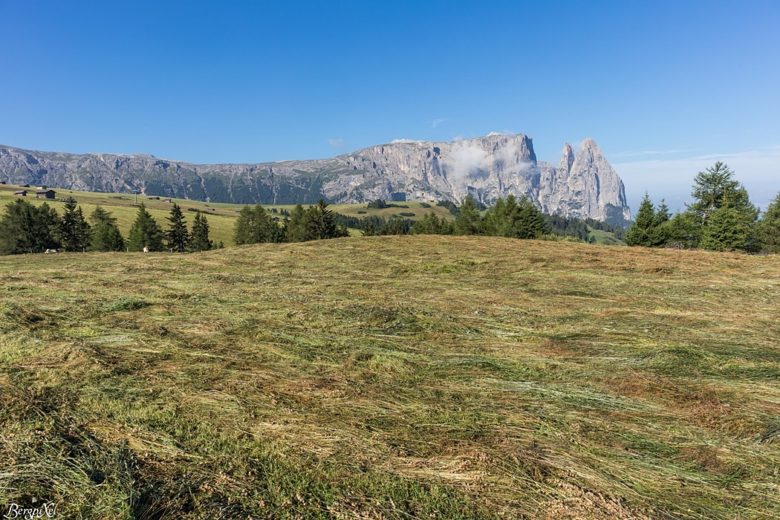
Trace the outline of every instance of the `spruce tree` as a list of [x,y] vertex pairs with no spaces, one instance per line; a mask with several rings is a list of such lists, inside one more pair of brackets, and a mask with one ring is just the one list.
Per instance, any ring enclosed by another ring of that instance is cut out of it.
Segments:
[[381,235],[383,230],[384,224],[384,219],[381,217],[376,217],[371,218],[366,218],[362,227],[363,236],[377,236]]
[[346,228],[336,223],[335,215],[326,207],[328,206],[324,199],[320,199],[317,205],[310,207],[306,212],[306,219],[307,239],[313,240],[337,238],[348,236]]
[[[692,192],[695,201],[689,206],[687,211],[698,224],[699,234],[697,241],[701,247],[718,250],[728,250],[737,249],[749,251],[757,249],[755,223],[758,217],[758,210],[750,201],[747,191],[734,177],[734,172],[725,164],[719,161],[696,175]],[[713,228],[708,230],[711,218],[717,213],[717,220],[712,224]],[[727,230],[722,226],[734,225],[735,229]],[[734,210],[720,212],[723,208]]]
[[34,233],[37,249],[43,251],[47,249],[58,249],[62,247],[58,237],[59,224],[60,220],[57,211],[44,202],[33,215]]
[[241,211],[234,227],[234,240],[237,245],[267,242],[278,242],[283,235],[278,225],[273,220],[265,209],[258,204],[253,207],[249,206],[245,206]]
[[37,207],[24,200],[15,200],[5,206],[4,214],[0,218],[0,254],[40,253],[48,249],[56,249],[60,247],[58,238],[60,221],[55,210],[45,203]]
[[652,235],[656,222],[655,209],[648,194],[645,193],[635,220],[626,233],[625,240],[628,245],[633,246],[652,246]]
[[417,221],[412,225],[411,232],[414,234],[436,234],[445,235],[452,234],[452,223],[444,218],[440,218],[432,211],[428,213],[421,219]]
[[192,230],[190,238],[190,249],[193,251],[206,251],[213,248],[213,244],[209,237],[209,225],[207,219],[201,212],[197,212],[192,226]]
[[724,206],[735,208],[739,211],[755,212],[755,207],[750,203],[747,192],[734,177],[734,172],[725,164],[719,161],[712,166],[697,174],[695,178],[692,193],[694,201],[689,207],[689,211],[693,212],[704,224],[712,213]]
[[546,224],[544,216],[541,212],[527,197],[523,197],[517,207],[517,218],[513,225],[512,234],[515,238],[528,239],[536,239],[541,237],[546,231]]
[[760,250],[767,253],[780,253],[780,192],[769,206],[762,216],[758,229],[758,234],[760,246]]
[[287,242],[299,242],[307,240],[306,212],[301,204],[297,204],[290,214],[289,219],[285,224]]
[[181,209],[175,202],[167,219],[169,223],[169,228],[166,234],[167,248],[173,252],[177,252],[182,253],[186,251],[189,243],[189,234],[187,229],[186,222]]
[[116,224],[116,219],[108,212],[98,205],[89,217],[92,223],[91,232],[91,250],[96,251],[124,251],[125,247],[124,240]]
[[655,212],[653,224],[652,228],[649,233],[649,241],[651,246],[659,247],[666,245],[670,237],[670,223],[671,215],[668,207],[663,198]]
[[83,252],[88,248],[90,241],[90,227],[85,218],[80,206],[78,206],[74,198],[70,197],[65,200],[63,215],[60,222],[59,231],[60,241],[64,250],[71,252]]
[[135,221],[128,235],[128,249],[131,251],[141,251],[146,247],[151,251],[163,251],[163,234],[157,223],[142,203],[139,207]]
[[482,225],[480,212],[477,208],[475,199],[470,193],[464,200],[459,209],[459,213],[455,220],[454,227],[454,233],[458,235],[474,235],[482,233]]
[[675,214],[665,226],[667,233],[665,245],[677,248],[690,249],[698,247],[701,236],[702,225],[699,220],[693,213],[687,211]]
[[748,250],[750,248],[752,229],[752,222],[745,218],[744,214],[734,207],[722,206],[710,214],[702,234],[700,246],[705,249],[720,251]]

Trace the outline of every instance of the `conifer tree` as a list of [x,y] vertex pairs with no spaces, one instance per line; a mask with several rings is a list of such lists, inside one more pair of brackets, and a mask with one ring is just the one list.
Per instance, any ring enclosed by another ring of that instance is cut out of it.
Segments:
[[48,249],[56,249],[60,247],[58,238],[60,221],[55,210],[45,203],[37,207],[24,200],[15,200],[5,206],[4,213],[0,219],[0,254],[40,253]]
[[670,223],[671,215],[668,206],[662,198],[661,202],[655,212],[653,225],[649,233],[649,241],[652,246],[658,247],[666,245],[670,237]]
[[36,250],[43,251],[47,249],[59,249],[61,246],[58,236],[59,222],[59,218],[56,210],[45,202],[37,208],[37,212],[33,212],[33,234],[35,243],[37,243]]
[[283,235],[278,225],[272,219],[264,208],[257,203],[255,206],[245,206],[240,212],[234,228],[234,240],[237,245],[267,242],[278,242]]
[[193,251],[206,251],[213,248],[213,244],[209,237],[209,225],[206,217],[201,212],[197,212],[193,222],[191,235],[190,236],[190,249]]
[[90,227],[85,218],[80,206],[78,206],[74,198],[70,197],[65,200],[63,215],[60,222],[59,231],[60,241],[64,250],[71,252],[84,252],[88,248],[90,241]]
[[675,214],[665,226],[667,231],[666,241],[665,245],[677,248],[690,249],[698,247],[701,236],[701,232],[702,226],[699,220],[693,213],[687,211]]
[[712,166],[697,174],[695,178],[692,193],[695,202],[689,206],[689,211],[693,212],[704,225],[710,215],[721,207],[725,206],[734,208],[741,212],[756,213],[755,207],[750,203],[747,192],[734,177],[734,172],[725,164],[719,161]]
[[477,208],[475,200],[471,194],[467,195],[459,209],[459,213],[454,224],[454,233],[458,235],[475,235],[482,233],[482,225],[480,212]]
[[514,224],[513,236],[517,238],[526,239],[536,239],[541,237],[546,231],[546,225],[544,216],[541,212],[527,197],[523,197],[517,207],[517,218]]
[[131,251],[141,251],[146,247],[151,251],[163,251],[163,234],[157,223],[142,203],[139,207],[136,218],[128,236],[128,249]]
[[317,205],[310,207],[306,212],[306,221],[307,239],[311,240],[328,239],[348,236],[347,230],[342,226],[337,224],[335,216],[327,207],[328,206],[324,199],[320,199]]
[[285,224],[286,234],[287,240],[291,242],[299,242],[307,240],[306,212],[301,204],[297,204],[290,214],[289,219]]
[[702,234],[700,246],[705,249],[720,251],[746,250],[750,248],[752,230],[751,223],[746,219],[744,214],[734,207],[722,206],[710,214]]
[[123,238],[116,224],[116,219],[108,212],[98,205],[89,217],[92,223],[90,248],[94,251],[123,251],[125,247]]
[[515,197],[511,195],[506,199],[498,198],[492,207],[488,209],[482,221],[482,230],[485,234],[493,236],[513,236],[516,229],[516,222],[519,215],[518,208]]
[[759,226],[758,233],[761,251],[769,253],[780,253],[780,192],[768,207],[762,216]]
[[363,236],[378,236],[382,234],[383,229],[384,225],[382,217],[366,218],[362,227]]
[[655,209],[648,194],[645,193],[635,220],[626,233],[625,240],[628,245],[633,246],[652,246],[652,235],[656,222]]
[[411,232],[414,234],[438,234],[445,235],[452,234],[452,223],[444,218],[440,218],[432,211],[428,213],[421,219],[417,221],[412,225]]
[[381,232],[382,235],[404,235],[409,233],[411,228],[410,221],[407,220],[398,216],[393,216],[386,221],[382,227]]
[[[719,161],[712,166],[698,173],[694,180],[693,194],[694,202],[687,210],[699,225],[699,236],[697,241],[702,248],[717,250],[754,250],[758,247],[756,236],[755,224],[758,217],[758,210],[750,201],[747,191],[734,177],[734,172],[725,164]],[[717,218],[712,229],[708,229],[711,219],[717,212]],[[724,208],[730,209],[734,211],[718,211]],[[732,225],[734,229],[725,229]]]
[[189,235],[184,217],[180,207],[175,202],[167,219],[169,223],[169,228],[166,234],[167,245],[168,249],[174,252],[182,253],[186,251],[189,243]]

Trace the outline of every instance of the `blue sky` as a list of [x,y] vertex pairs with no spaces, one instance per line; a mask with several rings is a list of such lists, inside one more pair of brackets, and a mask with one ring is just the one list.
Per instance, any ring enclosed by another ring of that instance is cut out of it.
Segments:
[[80,152],[140,152],[196,162],[245,162],[324,157],[399,138],[444,140],[482,135],[491,131],[522,132],[532,136],[539,159],[557,162],[563,143],[594,137],[623,178],[633,208],[645,190],[679,208],[697,171],[718,158],[727,160],[758,203],[765,204],[780,188],[780,1],[576,2],[357,1],[329,2],[68,1],[0,0],[0,143],[35,149]]

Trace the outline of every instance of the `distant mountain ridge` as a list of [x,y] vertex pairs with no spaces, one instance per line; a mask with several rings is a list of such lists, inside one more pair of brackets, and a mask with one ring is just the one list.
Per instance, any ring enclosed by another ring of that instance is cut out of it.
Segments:
[[576,153],[570,145],[565,145],[558,166],[537,160],[531,139],[523,134],[491,134],[483,137],[446,142],[398,141],[370,147],[328,159],[248,164],[198,164],[162,159],[148,155],[78,154],[33,151],[0,145],[0,179],[15,184],[40,184],[78,190],[126,193],[137,189],[146,194],[223,202],[280,204],[314,202],[322,197],[335,203],[360,203],[379,198],[390,199],[397,193],[414,200],[448,200],[459,203],[469,193],[487,205],[506,195],[527,196],[546,213],[622,223],[631,219],[623,183],[592,139],[583,141]]

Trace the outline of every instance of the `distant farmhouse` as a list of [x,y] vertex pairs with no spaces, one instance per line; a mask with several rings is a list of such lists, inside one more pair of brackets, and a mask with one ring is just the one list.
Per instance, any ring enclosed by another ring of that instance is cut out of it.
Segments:
[[40,190],[37,190],[35,194],[36,194],[36,198],[41,199],[55,199],[56,195],[56,191],[49,189],[44,189]]
[[27,190],[22,190],[14,192],[14,195],[26,197],[27,195]]

